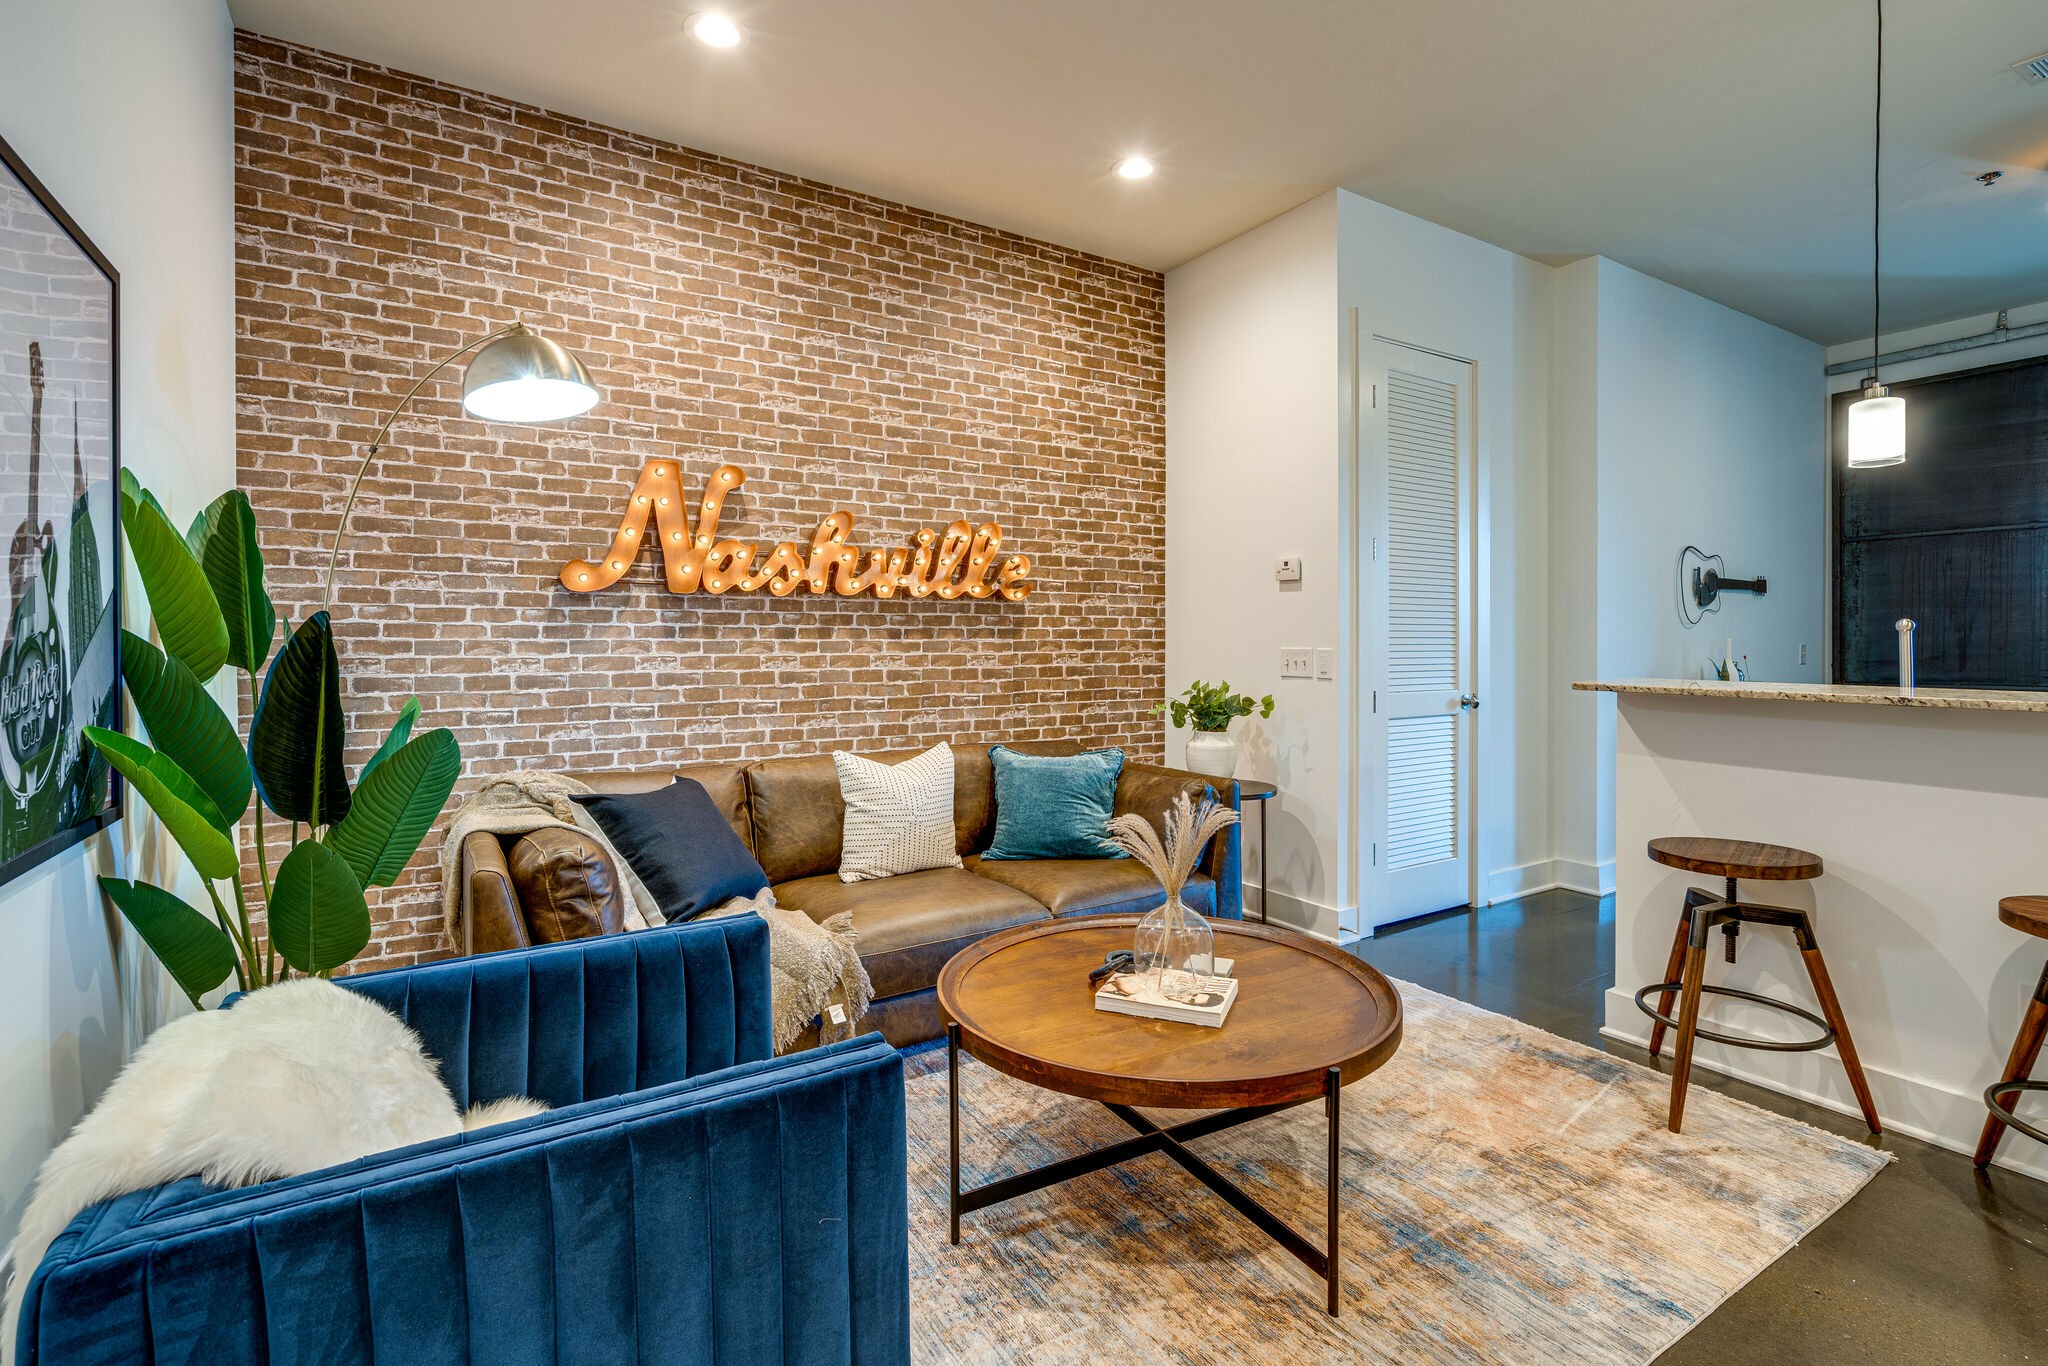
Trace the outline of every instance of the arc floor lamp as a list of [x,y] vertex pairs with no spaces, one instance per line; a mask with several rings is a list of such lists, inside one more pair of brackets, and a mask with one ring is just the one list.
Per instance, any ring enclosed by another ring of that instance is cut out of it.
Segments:
[[481,336],[442,358],[408,389],[379,425],[354,476],[330,553],[323,590],[322,611],[330,606],[335,568],[363,479],[376,460],[396,419],[429,382],[459,359],[474,352],[463,373],[462,408],[471,415],[488,421],[529,424],[567,420],[590,410],[602,397],[585,366],[574,354],[517,321]]

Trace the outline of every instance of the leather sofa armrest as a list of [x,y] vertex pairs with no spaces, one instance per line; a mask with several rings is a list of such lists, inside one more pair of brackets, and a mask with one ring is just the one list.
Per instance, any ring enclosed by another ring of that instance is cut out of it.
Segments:
[[[1181,792],[1211,793],[1218,802],[1242,813],[1235,781],[1218,782],[1207,775],[1158,765],[1127,762],[1119,780],[1114,809],[1115,813],[1137,812],[1161,827],[1166,809]],[[1212,840],[1199,866],[1215,880],[1217,918],[1243,919],[1241,824],[1233,824]]]
[[531,947],[532,941],[523,911],[514,890],[503,846],[496,834],[478,831],[465,837],[460,852],[460,883],[462,890],[462,954],[470,954]]

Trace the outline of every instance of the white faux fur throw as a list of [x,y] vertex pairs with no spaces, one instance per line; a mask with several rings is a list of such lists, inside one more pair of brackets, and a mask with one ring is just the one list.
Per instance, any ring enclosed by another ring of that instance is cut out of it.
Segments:
[[[773,1040],[777,1053],[787,1052],[814,1020],[820,1021],[820,1042],[849,1036],[871,1003],[872,985],[858,952],[858,937],[849,912],[816,923],[803,913],[778,906],[770,889],[755,897],[737,897],[701,918],[709,918],[757,911],[770,929]],[[523,770],[489,779],[456,811],[441,850],[444,934],[452,948],[462,949],[460,847],[467,835],[478,830],[506,836],[552,826],[572,827],[593,838],[604,850],[628,888],[628,930],[666,923],[660,908],[585,808],[570,798],[594,790],[573,777],[539,770]],[[842,1007],[847,1020],[836,1025],[825,1012],[834,1004]]]
[[6,1278],[4,1314],[0,1314],[0,1366],[13,1361],[22,1292],[53,1241],[79,1212],[100,1201],[195,1174],[220,1187],[247,1186],[338,1165],[367,1155],[540,1113],[547,1107],[519,1096],[460,1112],[418,1037],[397,1016],[360,994],[314,977],[261,988],[227,1010],[202,1011],[167,1023],[146,1041],[93,1108],[43,1163],[16,1238],[0,1270]]

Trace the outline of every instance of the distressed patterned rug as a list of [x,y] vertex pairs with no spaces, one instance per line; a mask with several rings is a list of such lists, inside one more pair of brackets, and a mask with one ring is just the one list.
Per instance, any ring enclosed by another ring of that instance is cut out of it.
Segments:
[[[1343,1312],[1334,1320],[1322,1313],[1322,1282],[1165,1157],[1156,1154],[963,1217],[961,1246],[947,1245],[947,1106],[944,1050],[910,1059],[909,1112],[913,1350],[925,1363],[1272,1362],[1638,1363],[1651,1359],[1843,1205],[1891,1159],[1879,1151],[1705,1090],[1694,1089],[1683,1136],[1665,1131],[1665,1075],[1403,982],[1404,1045],[1391,1064],[1343,1092]],[[1131,1131],[1097,1105],[1035,1088],[963,1058],[963,1181],[971,1186],[1120,1138]],[[1312,1104],[1197,1141],[1193,1147],[1315,1242],[1323,1234],[1324,1119]]]

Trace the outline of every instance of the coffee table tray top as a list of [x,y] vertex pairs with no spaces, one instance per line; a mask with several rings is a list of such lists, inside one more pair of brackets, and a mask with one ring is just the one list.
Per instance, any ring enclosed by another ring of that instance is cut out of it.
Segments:
[[1218,1109],[1289,1104],[1322,1096],[1332,1067],[1346,1085],[1376,1070],[1394,1054],[1402,1036],[1400,996],[1383,975],[1351,954],[1295,931],[1247,923],[1212,921],[1217,956],[1233,958],[1240,991],[1225,1024],[1218,1028],[1097,1011],[1087,973],[1111,951],[1130,948],[1137,915],[1074,917],[1004,931],[966,948],[946,965],[936,986],[941,1017],[960,1028],[960,1049],[1005,1073],[1064,1093],[1117,1105],[1183,1109]]

